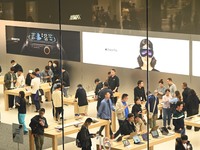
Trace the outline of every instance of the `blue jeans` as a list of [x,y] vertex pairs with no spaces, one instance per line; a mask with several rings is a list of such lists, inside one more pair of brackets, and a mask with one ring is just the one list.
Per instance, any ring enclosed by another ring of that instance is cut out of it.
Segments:
[[170,126],[171,120],[171,112],[170,108],[163,108],[163,126],[166,127],[166,121],[168,121],[168,126]]
[[68,97],[68,93],[67,95],[69,87],[64,87],[63,90],[64,97]]
[[26,129],[25,118],[26,114],[24,114],[18,113],[18,120],[19,124],[22,124],[23,126],[24,131],[28,131],[27,127]]

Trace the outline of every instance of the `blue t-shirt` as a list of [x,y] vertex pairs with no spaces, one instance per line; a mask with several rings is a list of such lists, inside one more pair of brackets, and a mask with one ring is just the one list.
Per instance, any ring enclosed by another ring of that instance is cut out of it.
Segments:
[[[125,111],[125,118],[127,118],[129,113],[129,110],[127,106],[124,111]],[[125,107],[127,104],[126,102],[122,102]]]

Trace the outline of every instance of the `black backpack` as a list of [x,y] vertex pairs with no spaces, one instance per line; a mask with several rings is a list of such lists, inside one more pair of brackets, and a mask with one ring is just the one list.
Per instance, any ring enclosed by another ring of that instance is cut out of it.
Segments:
[[81,139],[81,130],[77,133],[76,142],[76,146],[80,148],[82,148]]

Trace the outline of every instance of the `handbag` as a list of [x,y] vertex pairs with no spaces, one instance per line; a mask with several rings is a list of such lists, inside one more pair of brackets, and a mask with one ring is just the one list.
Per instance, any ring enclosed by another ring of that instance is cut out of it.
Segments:
[[149,112],[148,119],[152,119],[156,106],[156,98],[154,98],[155,102],[154,103],[153,111],[151,113],[150,110],[150,103],[148,103],[148,110]]

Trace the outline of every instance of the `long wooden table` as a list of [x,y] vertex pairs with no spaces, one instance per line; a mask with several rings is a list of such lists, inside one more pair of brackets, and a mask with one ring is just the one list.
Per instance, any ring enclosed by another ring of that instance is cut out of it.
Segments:
[[[31,92],[30,87],[26,87],[24,88],[18,88],[11,90],[5,90],[4,93],[4,99],[5,111],[8,111],[9,110],[8,103],[9,99],[8,101],[8,96],[11,95],[18,96],[20,91],[24,91],[25,92],[25,96],[30,96],[31,94]],[[51,101],[51,88],[49,84],[50,83],[42,83],[40,86],[41,90],[42,88],[44,92],[46,97],[47,97],[48,101]]]
[[195,115],[185,118],[184,122],[185,124],[185,125],[197,127],[200,127],[200,115],[198,114],[199,115]]
[[[63,104],[72,105],[74,106],[74,114],[76,114],[74,115],[79,114],[78,111],[78,103],[79,102],[75,101],[75,96],[71,96],[73,97],[64,98],[63,102],[65,103]],[[114,112],[112,112],[112,131],[114,131],[115,133],[116,129],[116,113]],[[93,102],[97,102],[96,98],[95,100],[94,97],[90,96],[88,96],[88,97],[88,101],[89,103]],[[114,92],[114,97],[118,97],[116,98],[120,99],[118,98],[122,95],[118,92],[116,92],[115,94]],[[96,110],[96,107],[95,108]]]
[[[53,150],[57,150],[58,148],[58,146],[57,139],[62,137],[62,132],[58,132],[57,129],[54,128],[59,125],[56,123],[54,123],[50,125],[49,126],[46,130],[45,128],[44,135],[46,137],[48,137],[52,139],[52,148]],[[105,126],[105,135],[108,136],[110,135],[109,126],[109,121],[100,119],[96,119],[96,118],[94,119],[99,121],[95,123],[92,123],[89,127],[90,129],[95,128],[102,126]],[[64,130],[64,134],[65,136],[68,135],[76,133],[80,130],[80,127],[76,127],[73,125],[71,126],[65,127]],[[29,144],[30,150],[34,150],[34,138],[30,130],[29,133]],[[70,119],[66,121],[65,120],[65,124],[77,121],[74,119]],[[85,117],[81,119],[83,123],[86,119],[86,117]]]
[[[126,149],[133,150],[142,150],[147,148],[147,141],[143,141],[141,136],[140,138],[143,143],[144,144],[134,144],[133,139],[129,139],[129,141],[130,145],[126,148],[125,148],[123,143],[121,142],[123,141],[118,142],[112,141],[111,144],[111,149],[114,150],[122,150]],[[157,138],[152,138],[150,134],[150,138],[149,142],[150,150],[153,150],[155,145],[161,144],[165,142],[172,141],[170,140],[174,140],[178,137],[180,137],[180,134],[174,133],[173,135],[167,136],[162,135],[161,137]],[[173,147],[169,147],[169,149],[173,149],[174,147],[174,145],[171,146]],[[97,144],[97,149],[99,149],[99,144]]]

